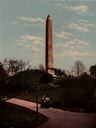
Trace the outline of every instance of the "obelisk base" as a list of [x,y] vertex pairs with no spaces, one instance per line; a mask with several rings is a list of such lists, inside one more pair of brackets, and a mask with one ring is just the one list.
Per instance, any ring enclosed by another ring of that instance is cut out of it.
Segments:
[[46,71],[53,76],[54,76],[55,72],[54,74],[54,69],[52,68],[51,70],[50,68]]

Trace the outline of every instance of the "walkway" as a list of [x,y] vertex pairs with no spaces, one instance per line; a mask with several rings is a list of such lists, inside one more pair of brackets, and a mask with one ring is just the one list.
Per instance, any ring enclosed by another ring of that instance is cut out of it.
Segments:
[[[39,107],[39,112],[48,117],[48,122],[47,122],[44,124],[38,127],[41,128],[96,128],[96,114],[80,113],[71,112],[65,111],[58,109],[51,108],[47,109],[43,109]],[[13,98],[8,100],[7,101],[7,102],[19,105],[33,110],[36,110],[36,104],[32,102],[19,99]]]

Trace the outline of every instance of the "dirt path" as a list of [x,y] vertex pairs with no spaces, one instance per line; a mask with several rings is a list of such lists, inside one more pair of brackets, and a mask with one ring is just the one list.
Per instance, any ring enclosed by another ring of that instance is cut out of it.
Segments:
[[[41,126],[38,127],[40,128],[96,128],[96,114],[81,113],[77,113],[65,111],[58,109],[51,108],[47,109],[41,109],[39,106],[39,112],[48,117],[49,121],[48,119],[48,122],[47,122]],[[36,104],[32,102],[18,99],[13,98],[7,101],[8,102],[22,106],[33,110],[36,110]]]

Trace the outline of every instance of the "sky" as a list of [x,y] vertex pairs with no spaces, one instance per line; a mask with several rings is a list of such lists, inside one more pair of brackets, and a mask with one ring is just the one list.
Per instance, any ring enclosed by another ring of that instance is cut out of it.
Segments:
[[41,64],[45,65],[45,24],[46,18],[49,14],[50,15],[52,19],[53,37],[53,49],[54,63],[54,67],[55,67],[67,70],[71,69],[74,64],[74,62],[78,60],[82,61],[86,68],[88,70],[90,66],[95,65],[96,63],[96,0],[0,0],[0,61],[3,61],[5,57],[6,58],[13,59],[21,59],[25,61],[29,61],[32,66],[33,67],[37,67]]

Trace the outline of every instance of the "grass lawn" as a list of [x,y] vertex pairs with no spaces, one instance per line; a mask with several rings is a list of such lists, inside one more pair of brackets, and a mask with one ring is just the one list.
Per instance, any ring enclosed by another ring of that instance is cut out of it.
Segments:
[[[93,103],[89,104],[90,103],[89,101],[93,102],[91,101],[93,93],[92,90],[94,89],[89,85],[84,83],[86,81],[82,82],[83,84],[79,83],[81,81],[75,81],[75,80],[70,81],[72,80],[68,81],[63,81],[65,82],[63,86],[63,83],[58,86],[59,87],[54,87],[50,85],[42,85],[39,90],[38,95],[39,95],[38,100],[39,98],[39,104],[43,95],[48,95],[50,98],[50,103],[52,107],[57,108],[63,109],[65,110],[77,112],[81,112],[96,113],[96,103],[92,104]],[[24,92],[20,94],[20,95],[16,97],[22,99],[23,99],[36,102],[36,95],[34,90],[32,90],[28,92]],[[79,84],[75,83],[74,82],[79,82],[77,83]],[[71,83],[73,82],[73,84]]]
[[31,110],[24,108],[20,106],[14,105],[9,103],[3,102],[5,103],[0,103],[0,127],[3,128],[35,128],[41,124],[47,121],[47,118],[44,116],[40,114],[38,114],[35,112]]

